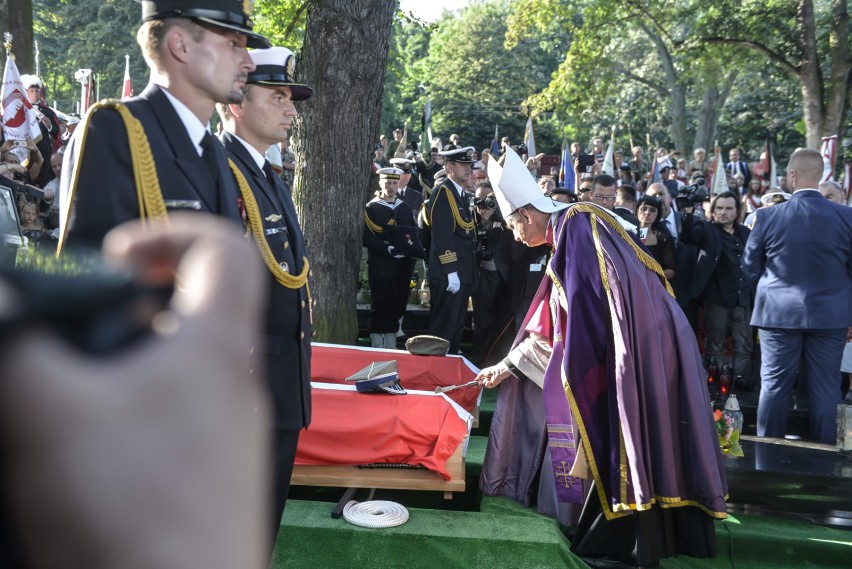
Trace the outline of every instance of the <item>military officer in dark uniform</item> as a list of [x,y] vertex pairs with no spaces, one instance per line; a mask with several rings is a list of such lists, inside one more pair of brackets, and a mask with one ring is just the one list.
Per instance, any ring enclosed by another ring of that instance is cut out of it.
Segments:
[[265,355],[269,388],[274,402],[273,458],[275,493],[273,516],[273,540],[277,534],[287,497],[300,430],[309,426],[311,416],[310,375],[311,301],[307,280],[310,271],[305,244],[290,191],[274,172],[264,153],[272,145],[286,139],[292,122],[297,113],[293,102],[310,98],[313,89],[294,81],[295,58],[291,50],[281,47],[250,51],[256,67],[249,75],[242,102],[217,106],[225,127],[222,138],[228,157],[238,171],[234,173],[244,205],[248,227],[261,252],[269,272],[270,295],[266,324],[266,345],[260,348]]
[[412,187],[411,184],[413,170],[415,166],[415,161],[410,159],[402,158],[394,158],[389,161],[393,167],[400,169],[402,173],[399,180],[399,189],[396,195],[405,202],[416,216],[423,202],[423,195],[421,191]]
[[470,196],[464,189],[472,174],[474,147],[465,147],[442,152],[447,177],[433,189],[426,207],[431,236],[427,276],[431,294],[430,323],[431,333],[450,342],[449,354],[458,354],[469,298],[474,285],[476,270],[474,247],[476,231],[470,205]]
[[269,42],[252,31],[252,24],[244,8],[250,4],[237,0],[142,0],[143,23],[136,37],[151,71],[151,82],[141,95],[124,102],[94,107],[69,144],[61,178],[60,195],[61,250],[66,241],[70,244],[99,245],[105,234],[119,223],[139,217],[164,217],[167,211],[176,209],[204,211],[239,220],[236,188],[228,171],[223,150],[207,129],[217,102],[239,102],[248,72],[255,69],[246,47],[266,47]]
[[396,334],[400,320],[404,315],[409,297],[410,283],[416,259],[425,256],[420,245],[413,210],[397,195],[403,170],[391,167],[378,170],[380,178],[378,195],[366,205],[363,244],[368,250],[368,275],[372,300],[369,329],[372,347],[396,349]]

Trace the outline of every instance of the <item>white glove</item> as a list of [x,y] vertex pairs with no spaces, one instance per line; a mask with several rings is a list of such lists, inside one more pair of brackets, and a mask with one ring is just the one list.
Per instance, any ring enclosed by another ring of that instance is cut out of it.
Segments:
[[453,272],[448,275],[448,282],[447,291],[454,294],[458,292],[460,288],[460,281],[457,272]]

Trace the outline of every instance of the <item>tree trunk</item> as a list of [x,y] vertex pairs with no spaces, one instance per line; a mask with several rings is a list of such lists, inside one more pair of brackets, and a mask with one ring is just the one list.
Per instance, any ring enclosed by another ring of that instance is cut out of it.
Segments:
[[699,112],[699,120],[694,139],[693,150],[700,147],[710,151],[714,146],[714,139],[717,134],[718,124],[721,114],[738,72],[734,70],[727,73],[720,89],[713,83],[706,88]]
[[669,89],[670,106],[670,115],[672,122],[672,134],[674,146],[674,150],[686,151],[686,85],[681,81],[668,47],[663,39],[647,25],[640,23],[640,27],[651,40],[658,55],[660,64],[663,69]]
[[396,3],[367,0],[315,0],[308,11],[305,40],[297,79],[313,87],[315,95],[298,107],[302,117],[295,127],[294,152],[297,158],[294,196],[307,242],[312,269],[311,290],[316,303],[314,313],[315,340],[339,343],[353,343],[357,337],[356,291],[362,240],[365,189],[369,181],[372,149],[378,137],[389,36]]
[[[32,0],[0,0],[0,22],[3,22],[4,29],[0,29],[1,33],[9,33],[13,34],[12,52],[15,57],[15,62],[21,74],[35,73],[33,58],[33,33]],[[3,60],[5,63],[5,48]]]
[[819,149],[821,141],[823,122],[823,86],[816,45],[816,33],[813,4],[812,0],[801,0],[797,17],[802,49],[802,58],[799,75],[803,99],[803,113],[806,130],[806,139],[808,147]]
[[850,58],[849,38],[849,17],[846,0],[834,0],[832,6],[832,22],[829,34],[830,60],[831,73],[828,84],[828,92],[822,128],[822,136],[828,136],[836,134],[842,138],[843,134],[841,130],[844,126],[845,117],[848,110],[849,102],[848,94],[850,82],[852,82],[852,58]]

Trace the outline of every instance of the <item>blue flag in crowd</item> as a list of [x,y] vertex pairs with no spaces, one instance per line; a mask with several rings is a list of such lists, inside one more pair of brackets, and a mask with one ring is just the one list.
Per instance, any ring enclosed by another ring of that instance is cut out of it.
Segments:
[[563,187],[572,191],[575,191],[575,171],[572,163],[570,149],[567,139],[563,138],[562,151],[559,178],[559,186]]
[[493,158],[499,158],[501,154],[501,149],[500,145],[499,136],[498,125],[495,125],[495,133],[494,138],[491,145],[491,154]]

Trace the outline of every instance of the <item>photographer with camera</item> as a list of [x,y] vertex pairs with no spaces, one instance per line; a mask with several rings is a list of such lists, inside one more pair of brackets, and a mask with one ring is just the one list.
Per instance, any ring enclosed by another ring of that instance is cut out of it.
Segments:
[[678,197],[678,206],[683,212],[681,237],[684,242],[698,246],[714,261],[713,269],[706,286],[700,296],[703,301],[706,342],[706,355],[715,358],[719,363],[727,361],[725,351],[726,341],[729,331],[733,342],[732,366],[738,386],[748,388],[751,384],[751,361],[753,346],[753,332],[750,324],[753,302],[751,282],[742,271],[741,261],[750,230],[739,223],[742,204],[737,195],[731,192],[724,192],[714,197],[710,206],[711,221],[699,220],[693,213],[694,206],[704,201],[706,192],[702,188],[686,187]]
[[[509,351],[517,326],[525,315],[530,302],[544,275],[548,247],[530,248],[523,244],[515,241],[513,234],[507,228],[494,196],[491,181],[482,181],[477,184],[474,200],[474,217],[476,225],[476,254],[478,265],[478,278],[473,293],[474,348],[473,361],[480,367],[496,364]],[[522,306],[523,312],[517,309]]]

